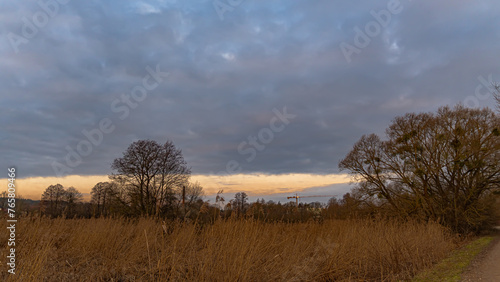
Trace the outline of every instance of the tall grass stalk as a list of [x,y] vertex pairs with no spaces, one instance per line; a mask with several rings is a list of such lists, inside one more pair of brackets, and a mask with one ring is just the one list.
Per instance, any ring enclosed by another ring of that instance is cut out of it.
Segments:
[[[338,280],[391,281],[406,280],[448,255],[456,246],[455,237],[438,224],[379,220],[334,220],[321,223],[266,223],[250,220],[237,220],[219,221],[212,225],[187,224],[182,222],[162,222],[152,219],[99,218],[95,219],[34,219],[22,218],[18,220],[16,241],[17,275],[8,275],[6,264],[2,264],[0,277],[2,281],[135,281],[139,280],[240,281],[325,281]],[[1,256],[5,258],[7,254],[8,232],[0,232]]]

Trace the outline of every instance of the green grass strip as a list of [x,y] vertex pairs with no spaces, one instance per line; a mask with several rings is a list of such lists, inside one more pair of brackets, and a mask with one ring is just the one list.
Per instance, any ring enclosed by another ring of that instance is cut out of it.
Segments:
[[470,264],[474,258],[490,244],[495,237],[490,236],[482,237],[475,240],[463,247],[455,251],[448,257],[429,270],[423,272],[418,275],[412,280],[413,282],[434,281],[445,281],[449,282],[456,281],[460,281],[462,274]]

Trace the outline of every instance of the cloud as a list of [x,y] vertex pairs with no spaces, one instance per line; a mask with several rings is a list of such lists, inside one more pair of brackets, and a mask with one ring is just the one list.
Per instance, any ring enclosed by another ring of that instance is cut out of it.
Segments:
[[[500,47],[500,4],[488,0],[474,6],[467,1],[421,1],[417,4],[401,0],[404,8],[371,43],[347,63],[339,47],[341,42],[353,42],[356,26],[363,27],[374,18],[369,11],[385,9],[387,3],[368,1],[245,1],[220,20],[210,1],[72,1],[61,7],[55,17],[15,53],[5,35],[10,32],[22,35],[23,17],[30,19],[41,8],[33,1],[6,2],[0,13],[0,31],[4,36],[0,44],[0,82],[2,86],[0,97],[0,150],[2,167],[17,166],[21,177],[55,176],[51,164],[55,161],[63,162],[69,146],[73,148],[86,137],[81,132],[96,127],[101,119],[110,118],[116,127],[72,173],[82,175],[103,175],[111,172],[109,164],[137,139],[172,140],[180,148],[195,174],[208,174],[225,170],[228,162],[235,159],[241,166],[242,173],[277,174],[303,173],[324,175],[338,173],[337,165],[361,135],[374,132],[382,135],[393,117],[412,111],[432,111],[442,105],[458,103],[474,93],[480,75],[500,80],[498,51]],[[139,84],[147,73],[145,67],[159,65],[171,75],[121,121],[110,105]],[[238,150],[239,145],[270,125],[274,109],[286,107],[296,117],[250,162]],[[488,106],[490,101],[481,99],[480,106]]]
[[142,15],[155,14],[160,14],[161,12],[161,10],[157,7],[155,7],[147,3],[143,2],[139,2],[135,5],[136,7],[136,12]]
[[224,53],[222,53],[221,56],[225,59],[230,61],[234,59],[235,57],[236,56],[232,53],[226,52]]

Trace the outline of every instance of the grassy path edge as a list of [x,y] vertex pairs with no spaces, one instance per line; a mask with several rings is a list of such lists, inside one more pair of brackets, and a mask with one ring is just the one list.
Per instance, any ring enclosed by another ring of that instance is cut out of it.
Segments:
[[485,236],[476,239],[464,246],[452,252],[450,256],[440,262],[432,268],[419,274],[412,280],[413,282],[434,281],[461,281],[461,276],[474,259],[476,257],[492,243],[494,236]]

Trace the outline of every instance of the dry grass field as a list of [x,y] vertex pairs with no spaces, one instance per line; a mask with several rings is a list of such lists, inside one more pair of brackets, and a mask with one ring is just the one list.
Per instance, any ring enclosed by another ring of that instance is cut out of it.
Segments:
[[[437,224],[404,223],[362,220],[328,221],[321,223],[264,223],[256,221],[240,220],[219,221],[212,225],[199,226],[194,224],[164,223],[151,219],[33,219],[19,219],[17,226],[16,248],[17,266],[15,275],[8,274],[6,265],[2,264],[0,280],[5,281],[231,281],[385,281],[406,280],[447,256],[457,245],[456,238]],[[7,246],[8,232],[0,232],[0,246]],[[5,258],[7,254],[7,247],[3,247],[1,256]]]

